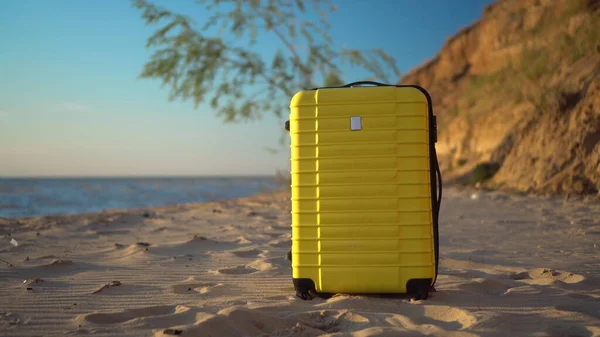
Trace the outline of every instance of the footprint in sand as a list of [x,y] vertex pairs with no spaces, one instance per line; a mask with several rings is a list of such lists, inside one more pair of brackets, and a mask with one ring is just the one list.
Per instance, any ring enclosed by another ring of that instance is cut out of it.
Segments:
[[479,322],[476,317],[470,313],[462,309],[443,305],[437,306],[424,305],[422,311],[407,311],[400,314],[393,314],[384,320],[395,327],[402,327],[410,331],[417,332],[426,335],[448,335],[450,331],[462,330],[467,329]]
[[220,269],[217,272],[221,274],[230,275],[244,275],[254,273],[259,271],[260,270],[247,266],[235,266],[237,267]]
[[45,255],[43,256],[39,256],[41,257],[34,258],[34,260],[53,260],[58,258],[60,256],[52,255]]
[[78,317],[78,320],[83,320],[90,323],[97,324],[118,324],[138,318],[153,316],[169,315],[176,312],[176,306],[160,306],[148,307],[133,309],[127,309],[122,311],[109,313],[95,313],[83,315]]
[[230,253],[238,257],[244,258],[248,258],[257,257],[261,252],[260,250],[256,249],[250,249],[248,250],[243,250],[231,251]]
[[160,244],[154,246],[149,249],[149,253],[156,255],[167,256],[184,256],[188,255],[196,256],[200,256],[208,254],[208,252],[221,251],[238,248],[239,244],[235,242],[218,241],[202,236],[195,235],[191,238],[186,240]]
[[555,270],[544,268],[537,268],[524,272],[516,273],[509,276],[514,280],[518,280],[527,283],[535,284],[540,285],[548,285],[553,283],[557,281],[560,282],[571,284],[579,283],[585,280],[584,276],[564,271]]
[[117,229],[113,230],[97,230],[93,232],[92,233],[92,234],[102,236],[117,235],[121,236],[130,234],[131,232],[128,230],[124,230]]
[[[394,327],[399,327],[426,335],[450,335],[444,330],[453,331],[469,328],[478,323],[477,317],[467,310],[457,307],[443,305],[439,303],[432,304],[426,300],[419,304],[394,306],[391,312],[384,314],[378,313],[375,317],[376,322],[384,321]],[[361,296],[351,296],[346,295],[329,298],[326,302],[329,309],[321,315],[325,316],[334,317],[339,326],[343,327],[343,331],[358,331],[364,327],[372,326],[373,322],[368,320],[369,316],[363,318],[355,312],[350,311],[346,308],[352,308],[355,310],[360,310],[371,306],[370,302]],[[325,317],[320,321],[328,321]],[[404,336],[404,334],[390,334],[393,335],[400,335]],[[438,331],[431,331],[432,328]]]
[[137,243],[126,246],[115,242],[114,247],[113,254],[112,254],[114,258],[119,258],[130,257],[135,255],[142,254],[149,250],[148,246],[144,245],[144,243]]
[[459,289],[469,292],[474,293],[493,295],[503,295],[510,289],[517,286],[516,282],[512,281],[513,284],[509,284],[501,282],[500,281],[481,278],[476,278],[469,282],[463,284],[459,286]]
[[[250,264],[249,265],[256,268],[261,270],[274,269],[284,269],[289,270],[287,269],[291,268],[289,261],[286,256],[262,256],[262,259],[257,260]],[[259,268],[260,265],[264,265]]]
[[172,285],[170,290],[174,293],[181,294],[208,294],[212,288],[222,286],[224,285],[222,283],[208,282],[202,282],[198,283],[188,283]]
[[247,265],[246,267],[255,269],[260,271],[264,271],[269,270],[274,268],[273,264],[270,263],[265,261],[266,260],[262,260],[258,259],[260,260],[255,260],[255,261]]
[[273,225],[272,228],[274,230],[291,231],[291,226],[289,225]]
[[452,327],[456,327],[459,329],[465,329],[475,325],[478,321],[476,317],[468,311],[460,308],[442,305],[438,306],[424,306],[424,316],[429,319],[444,323],[447,325],[448,329],[452,329]]
[[248,304],[248,302],[244,300],[234,300],[225,302],[227,304],[225,305],[234,306],[239,306]]
[[267,335],[288,336],[314,336],[321,335],[323,331],[311,331],[304,327],[298,331],[291,331],[297,324],[296,320],[274,316],[255,310],[234,307],[230,307],[220,310],[215,314],[203,312],[196,315],[195,321],[187,322],[186,326],[182,328],[176,327],[163,331],[156,334],[155,336],[169,336],[174,334],[173,331],[181,331],[180,333],[191,336],[263,336]]
[[269,243],[270,246],[281,248],[287,247],[291,247],[291,240],[287,238],[286,239],[274,240],[270,242]]
[[185,325],[194,321],[199,313],[199,308],[193,308],[181,305],[176,306],[163,306],[149,307],[134,309],[129,309],[117,312],[84,314],[76,317],[76,321],[104,325],[125,323],[129,327],[152,329],[163,329],[172,326],[176,326]]
[[65,266],[69,266],[73,264],[73,261],[71,260],[67,260],[59,258],[58,258],[49,262],[46,266],[49,267]]
[[600,304],[592,302],[587,303],[580,303],[576,305],[574,304],[560,304],[555,306],[555,310],[565,312],[574,313],[578,313],[590,316],[600,320]]
[[8,312],[0,312],[0,328],[2,328],[4,332],[5,330],[3,329],[9,329],[9,328],[18,326],[19,324],[23,324],[22,321],[22,317],[16,314]]
[[273,238],[282,237],[284,234],[273,232],[267,232],[269,233],[264,233],[264,236],[267,237]]
[[235,241],[236,243],[241,244],[250,244],[253,242],[247,238],[243,236],[239,236]]
[[341,331],[355,331],[368,326],[370,322],[370,319],[355,312],[347,310],[325,310],[323,311],[303,313],[294,316],[301,322],[301,323],[309,327],[328,333],[335,333]]
[[580,323],[567,323],[565,324],[555,324],[549,325],[546,331],[546,335],[551,336],[597,336],[598,329],[593,327],[586,326]]

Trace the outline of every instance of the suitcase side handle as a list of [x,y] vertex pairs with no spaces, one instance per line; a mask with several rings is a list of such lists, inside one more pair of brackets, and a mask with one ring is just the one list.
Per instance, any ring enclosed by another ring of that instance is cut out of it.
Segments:
[[341,86],[344,87],[352,87],[362,85],[384,86],[391,86],[391,85],[373,81],[356,81],[358,82],[354,82]]

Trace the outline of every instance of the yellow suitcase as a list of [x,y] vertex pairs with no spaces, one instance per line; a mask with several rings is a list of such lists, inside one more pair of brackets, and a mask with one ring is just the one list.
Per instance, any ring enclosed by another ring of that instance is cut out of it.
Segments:
[[437,277],[439,251],[438,220],[442,189],[442,183],[436,155],[437,127],[430,97],[426,90],[418,86],[400,86],[364,81],[337,87],[324,87],[299,92],[291,99],[289,120],[285,123],[291,139],[291,189],[292,237],[291,258],[293,283],[298,297],[307,300],[319,294],[344,293],[393,293],[408,294],[417,299],[427,299]]

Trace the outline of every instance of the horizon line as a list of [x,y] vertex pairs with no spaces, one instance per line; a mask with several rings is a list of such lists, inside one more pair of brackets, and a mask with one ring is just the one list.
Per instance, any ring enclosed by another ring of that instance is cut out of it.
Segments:
[[186,175],[176,174],[172,175],[158,174],[154,175],[150,174],[146,175],[142,174],[140,175],[42,175],[4,176],[0,175],[0,179],[104,179],[108,178],[112,179],[127,178],[241,178],[276,177],[276,174],[229,174],[231,175],[223,174],[206,174]]

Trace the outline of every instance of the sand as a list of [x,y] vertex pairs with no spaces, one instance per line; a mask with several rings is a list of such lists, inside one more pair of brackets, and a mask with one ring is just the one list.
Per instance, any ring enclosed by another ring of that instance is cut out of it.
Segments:
[[[595,198],[572,200],[510,195],[497,192],[478,192],[446,188],[441,216],[441,268],[435,291],[427,300],[411,302],[403,296],[353,295],[340,294],[327,299],[301,300],[294,297],[290,265],[285,256],[290,246],[290,208],[285,194],[260,195],[236,200],[140,210],[117,210],[91,214],[22,219],[0,219],[0,257],[13,265],[0,262],[0,336],[11,336],[297,336],[600,336],[600,202]],[[13,238],[19,246],[10,243]]]

